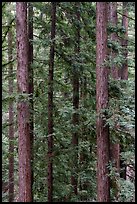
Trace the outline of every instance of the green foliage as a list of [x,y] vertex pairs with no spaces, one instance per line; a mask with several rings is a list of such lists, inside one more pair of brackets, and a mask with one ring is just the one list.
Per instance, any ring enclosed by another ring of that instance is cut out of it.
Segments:
[[[96,11],[95,2],[80,2],[80,21],[76,21],[76,7],[75,2],[58,2],[57,7],[57,19],[55,43],[54,88],[53,98],[54,96],[54,114],[53,118],[54,124],[54,131],[53,138],[54,142],[53,155],[53,175],[54,179],[53,202],[60,202],[97,201],[96,166],[96,97],[96,34],[95,26],[96,20]],[[33,80],[34,82],[34,92],[33,96],[34,104],[34,163],[33,169],[34,173],[34,182],[33,186],[34,202],[47,202],[47,170],[48,160],[47,155],[48,135],[47,131],[48,121],[48,89],[48,81],[49,55],[51,41],[50,37],[51,17],[51,7],[49,2],[33,2],[34,10],[34,37],[32,42],[34,47],[34,58],[32,66],[34,74]],[[132,164],[135,167],[134,149],[135,135],[135,106],[134,59],[134,21],[129,19],[129,29],[128,50],[129,80],[125,81],[109,79],[109,107],[101,112],[105,117],[110,129],[110,138],[111,142],[119,142],[124,147],[121,153],[121,157],[126,165]],[[31,96],[28,94],[18,94],[16,90],[16,70],[17,64],[15,56],[13,62],[14,69],[13,76],[9,76],[8,71],[8,67],[9,63],[7,57],[7,31],[12,27],[14,35],[14,42],[16,41],[15,36],[16,31],[14,22],[15,16],[15,3],[12,2],[10,6],[4,2],[2,4],[3,9],[2,36],[3,43],[2,62],[3,82],[2,86],[3,92],[2,106],[3,104],[2,131],[2,160],[2,178],[8,182],[8,129],[9,125],[8,118],[8,108],[9,102],[14,102],[15,148],[15,181],[18,181],[18,154],[17,150],[18,142],[17,123],[16,119],[17,115],[16,107],[19,100],[28,100]],[[110,173],[110,177],[116,178],[120,190],[119,197],[120,202],[131,201],[134,197],[134,177],[132,181],[124,181],[117,176],[115,169],[111,163],[109,164]],[[79,109],[77,113],[79,116],[79,124],[75,127],[72,122],[72,118],[74,111],[72,104],[72,77],[74,72],[79,75],[80,81],[80,98]],[[108,48],[114,50],[116,54],[115,59],[109,58],[106,63],[109,68],[116,64],[119,70],[125,60],[123,57],[123,50],[121,46],[118,42],[113,42],[108,38]],[[76,150],[79,158],[77,171],[78,181],[78,197],[73,194],[70,180],[72,169],[72,158]],[[120,23],[115,27],[109,24],[108,29],[109,34],[115,32],[122,38],[125,32]],[[77,130],[79,133],[78,139],[79,143],[78,148],[71,147],[72,133]],[[80,50],[79,54],[75,54],[76,38],[76,28],[80,27]],[[13,87],[14,89],[13,94],[8,95],[8,81],[9,77],[13,77],[14,83]],[[127,2],[130,3],[129,15],[134,17],[134,6],[133,2]],[[8,193],[3,194],[3,201],[8,201]],[[114,195],[114,188],[111,192],[112,200],[115,200]],[[16,52],[15,45],[13,45],[13,53],[16,57]],[[86,89],[83,85],[86,78]],[[16,190],[19,185],[15,182]],[[10,7],[13,12],[9,13]],[[8,25],[9,16],[11,21]]]
[[119,198],[120,202],[135,202],[135,187],[134,182],[133,184],[130,180],[126,180],[122,179],[119,181],[120,185],[120,193]]

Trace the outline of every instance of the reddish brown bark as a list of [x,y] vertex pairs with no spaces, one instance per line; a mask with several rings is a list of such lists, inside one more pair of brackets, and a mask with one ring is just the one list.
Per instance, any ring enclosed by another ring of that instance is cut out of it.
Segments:
[[[13,105],[13,101],[10,101],[9,104],[9,202],[13,202],[14,200],[14,123],[13,125],[14,120]],[[13,36],[12,31],[11,29],[8,33],[8,60],[9,62],[13,60],[13,56],[12,49],[13,51],[13,46],[12,41],[13,43]],[[13,93],[13,80],[12,76],[13,72],[13,65],[11,62],[9,65],[9,95]]]
[[123,14],[122,21],[122,25],[125,30],[125,32],[124,39],[122,39],[123,53],[125,60],[125,61],[122,66],[121,71],[121,79],[126,80],[128,80],[128,59],[127,61],[128,53],[128,48],[127,50],[128,44],[128,10],[127,6],[128,2],[123,2]]
[[55,46],[55,42],[54,37],[55,39],[56,23],[56,2],[51,2],[51,41],[50,52],[49,67],[48,84],[48,202],[52,202],[53,200],[53,164],[52,160],[53,146],[53,110],[53,89],[54,89],[53,85],[54,67],[54,61],[55,51],[54,53]]
[[[29,91],[30,97],[29,101],[30,107],[30,134],[31,150],[31,191],[33,188],[33,143],[34,137],[33,132],[34,128],[33,115],[33,111],[34,107],[33,102],[33,94],[34,90],[33,79],[33,70],[32,66],[33,60],[33,7],[31,3],[28,3],[28,30],[29,46],[28,58],[29,68],[28,66],[29,74]],[[32,202],[33,200],[33,191],[32,193]]]
[[108,173],[109,175],[109,171],[107,167],[107,166],[109,162],[109,130],[108,125],[105,125],[105,117],[107,116],[101,114],[101,110],[107,108],[108,106],[108,69],[105,64],[104,64],[107,59],[107,10],[107,2],[97,2],[96,7],[96,60],[96,101],[97,119],[96,123],[97,143],[97,198],[98,202],[109,202],[110,200],[110,183]]
[[[19,202],[30,202],[32,201],[31,188],[31,162],[30,139],[29,118],[29,104],[27,100],[28,99],[19,99],[19,101],[17,105],[18,117],[17,115],[18,129],[18,150],[19,156],[18,154],[19,160]],[[17,79],[18,93],[22,95],[23,93],[28,95],[29,91],[28,72],[28,44],[27,23],[27,3],[25,2],[16,2],[16,27],[17,49]]]
[[[79,116],[78,112],[77,112],[79,108],[79,70],[78,72],[74,66],[73,71],[73,79],[72,83],[73,89],[73,108],[75,112],[73,113],[72,118],[72,124],[74,125],[74,129],[75,129],[72,135],[72,145],[74,148],[73,156],[72,161],[72,169],[71,182],[74,194],[77,195],[78,179],[77,173],[78,163],[78,132]],[[75,53],[78,55],[80,51],[80,30],[79,26],[76,26],[76,44],[74,50],[75,48]],[[76,17],[79,22],[80,20],[80,14],[78,10],[79,6],[79,2],[77,2],[75,3],[76,9]]]

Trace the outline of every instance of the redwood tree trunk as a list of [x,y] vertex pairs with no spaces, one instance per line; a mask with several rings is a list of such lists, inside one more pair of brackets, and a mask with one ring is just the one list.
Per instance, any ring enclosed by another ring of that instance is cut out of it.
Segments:
[[[78,179],[78,174],[77,170],[78,166],[78,131],[79,119],[79,115],[77,111],[78,111],[79,107],[79,70],[74,67],[73,70],[73,79],[72,83],[73,89],[73,108],[75,112],[73,113],[72,118],[72,123],[74,126],[74,128],[72,136],[72,146],[74,147],[73,150],[72,167],[71,183],[73,190],[74,194],[77,195]],[[80,50],[80,30],[79,26],[76,26],[76,39],[75,52],[77,56],[78,57]],[[79,8],[79,2],[77,2],[75,3],[76,9],[76,15],[77,21],[80,21],[80,14],[78,10]]]
[[56,23],[56,2],[51,2],[51,38],[50,56],[49,63],[49,67],[48,84],[48,202],[52,202],[53,200],[53,164],[52,160],[53,146],[53,110],[53,84],[54,66],[54,59],[55,51],[54,53],[55,46],[55,42],[54,37],[55,39]]
[[128,7],[127,9],[128,2],[123,2],[123,14],[122,21],[122,25],[125,30],[125,32],[124,39],[122,39],[123,53],[125,60],[125,61],[122,66],[121,71],[121,79],[126,80],[128,80],[128,63],[127,59],[128,55],[128,48],[127,50],[128,42]]
[[[33,143],[34,137],[33,132],[34,128],[33,115],[33,108],[34,110],[33,101],[34,86],[33,83],[33,70],[32,66],[33,60],[33,41],[32,43],[33,39],[33,8],[32,3],[28,3],[28,29],[29,45],[28,59],[29,67],[28,66],[29,73],[29,91],[30,97],[29,101],[30,107],[30,134],[31,150],[31,191],[33,188]],[[33,200],[33,190],[32,192],[32,202]]]
[[[81,99],[84,109],[85,108],[86,108],[87,91],[87,78],[85,77],[82,78],[81,89],[81,94],[80,92],[81,96],[80,95]],[[82,150],[82,152],[80,152],[80,156],[79,161],[80,159],[80,165],[82,169],[85,169],[87,166],[88,165],[87,160],[88,159],[87,156],[87,151],[84,150],[86,149]],[[88,186],[88,182],[86,181],[83,182],[81,178],[80,179],[80,183],[79,187],[80,191],[85,190],[87,190]],[[88,140],[87,135],[86,128],[84,125],[82,129],[82,134],[81,134],[82,136],[81,141],[83,142]],[[85,196],[81,195],[81,200],[85,200]],[[85,119],[83,117],[82,123]]]
[[[29,118],[29,107],[28,98],[26,99],[20,98],[17,105],[18,117],[17,116],[18,128],[18,137],[19,135],[18,141],[19,165],[19,202],[30,202],[32,201],[31,188],[31,162],[30,139]],[[28,44],[27,23],[27,3],[25,2],[16,2],[16,19],[17,51],[17,77],[18,95],[19,93],[22,97],[23,94],[28,94],[29,92],[28,71]]]
[[[14,200],[14,123],[13,125],[14,120],[13,105],[13,101],[10,101],[9,104],[9,202],[13,202]],[[12,55],[13,46],[12,41],[13,43],[13,36],[12,31],[11,29],[8,33],[8,60],[9,62],[13,60],[13,53]],[[11,62],[9,65],[9,95],[13,93],[13,80],[12,76],[13,72],[13,65]]]
[[105,114],[101,114],[101,110],[107,108],[108,106],[108,69],[105,64],[104,64],[107,59],[107,10],[107,2],[97,2],[96,7],[96,16],[97,14],[96,21],[96,101],[97,119],[96,123],[97,141],[97,198],[98,202],[109,202],[110,200],[110,188],[109,175],[108,177],[109,171],[107,167],[107,166],[109,162],[109,130],[108,125],[105,125],[106,119],[106,118]]

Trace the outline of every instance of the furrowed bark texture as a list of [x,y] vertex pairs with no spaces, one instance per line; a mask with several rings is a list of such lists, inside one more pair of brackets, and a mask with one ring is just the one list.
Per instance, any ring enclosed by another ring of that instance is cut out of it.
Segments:
[[98,202],[109,202],[110,200],[110,188],[109,175],[108,177],[109,172],[107,166],[109,162],[109,130],[108,125],[105,125],[105,118],[106,116],[101,114],[101,110],[107,108],[108,106],[108,70],[106,66],[107,65],[104,65],[105,61],[107,58],[107,9],[107,2],[97,2],[96,7],[96,15],[97,13],[96,22],[96,74],[96,101],[97,119],[96,123],[97,143],[97,198]]
[[[17,122],[18,120],[18,134],[19,138],[18,139],[19,165],[19,202],[30,202],[32,201],[31,188],[31,162],[30,139],[29,118],[29,106],[28,99],[19,99],[19,101],[17,105],[18,115]],[[16,20],[17,50],[17,79],[18,93],[22,95],[23,93],[28,94],[29,90],[28,81],[28,44],[27,23],[27,3],[25,2],[16,2]]]

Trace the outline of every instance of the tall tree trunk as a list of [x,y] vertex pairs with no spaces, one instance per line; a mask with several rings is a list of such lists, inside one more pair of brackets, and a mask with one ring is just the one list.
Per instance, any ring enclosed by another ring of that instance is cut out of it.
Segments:
[[[77,177],[78,171],[77,173],[78,163],[78,132],[79,116],[78,112],[79,106],[79,70],[74,67],[73,68],[73,79],[72,83],[73,89],[73,108],[75,112],[73,113],[72,118],[72,123],[74,126],[74,131],[72,135],[72,142],[73,150],[72,167],[71,183],[73,190],[74,194],[77,195],[78,179],[78,175]],[[77,59],[80,51],[80,30],[79,26],[76,26],[76,44],[74,49],[77,57]],[[77,21],[80,21],[79,4],[79,2],[77,2],[75,3],[76,11],[76,15]]]
[[102,108],[103,109],[107,109],[108,107],[108,69],[105,64],[104,64],[107,59],[107,10],[107,2],[97,2],[96,5],[96,16],[97,14],[96,21],[96,103],[97,119],[96,123],[97,141],[97,198],[98,202],[109,202],[110,200],[110,190],[109,171],[107,167],[107,166],[109,162],[109,129],[108,125],[105,124],[106,120],[106,115],[101,113]]
[[[113,163],[113,165],[116,169],[117,173],[120,174],[120,146],[119,144],[115,144],[111,143],[110,148],[110,157]],[[117,13],[117,2],[109,2],[108,11],[108,15],[109,23],[111,23],[111,26],[116,27],[118,22]],[[111,75],[113,79],[118,80],[120,79],[120,75],[119,68],[115,66],[117,65],[112,65],[111,70]],[[115,195],[118,200],[118,190],[117,181],[114,179],[112,179],[111,184],[115,191]],[[116,42],[118,42],[118,37],[116,32],[112,32],[110,36],[111,41],[115,43]],[[112,59],[112,62],[115,57],[116,57],[117,54],[113,48],[110,50],[110,54]]]
[[[123,9],[122,24],[123,28],[124,26],[125,32],[124,39],[120,40],[122,41],[121,43],[123,47],[123,53],[125,60],[125,61],[122,66],[121,71],[121,79],[124,80],[128,80],[128,57],[127,59],[128,55],[128,7],[127,9],[128,2],[123,2]],[[120,166],[122,170],[121,169],[120,177],[123,177],[121,178],[126,179],[126,166],[123,161],[122,159],[120,162]],[[122,153],[123,148],[122,145],[120,147]]]
[[54,66],[54,59],[55,51],[54,53],[55,46],[55,42],[54,37],[55,39],[56,23],[56,2],[51,2],[51,41],[50,52],[49,67],[48,84],[48,202],[53,202],[53,164],[52,160],[53,146],[53,110],[53,84]]
[[[87,91],[87,79],[85,76],[82,79],[81,88],[81,92],[80,94],[82,95],[80,95],[83,107],[86,108]],[[80,163],[80,167],[82,171],[82,169],[85,170],[87,168],[88,164],[87,151],[89,150],[84,151],[86,150],[84,148],[80,153],[80,159],[79,157]],[[89,189],[88,188],[88,184],[87,180],[83,182],[81,178],[80,179],[80,183],[79,187],[80,191],[85,190]],[[87,135],[86,128],[87,127],[83,126],[81,136],[82,134],[81,142],[87,141],[88,139]],[[81,195],[81,200],[85,200],[85,195]],[[84,120],[80,121],[83,123],[85,120],[85,118],[82,119]]]
[[27,3],[25,2],[16,2],[16,19],[17,51],[17,79],[18,93],[21,96],[18,102],[17,106],[18,116],[17,120],[18,124],[18,134],[19,138],[18,139],[19,167],[19,202],[30,202],[32,201],[31,188],[31,155],[30,138],[29,117],[29,107],[28,98],[23,98],[23,94],[26,94],[25,95],[29,93],[28,70],[28,43],[27,22]]
[[[13,105],[13,101],[10,101],[9,104],[9,202],[13,202],[14,200],[14,120]],[[13,65],[10,61],[14,60],[13,59],[13,52],[12,54],[13,47],[13,43],[12,45],[13,40],[13,36],[12,29],[8,32],[8,61],[10,62],[9,67],[9,94],[10,96],[13,92],[13,76],[12,78],[13,70]]]
[[128,55],[128,48],[127,50],[128,42],[128,7],[127,9],[128,2],[123,2],[123,14],[122,21],[122,25],[125,30],[125,32],[124,39],[122,39],[123,53],[125,60],[125,61],[122,66],[121,71],[121,79],[126,80],[128,80],[128,63],[127,59]]
[[32,66],[33,62],[33,8],[32,3],[28,3],[28,30],[29,46],[28,58],[29,68],[28,66],[29,74],[29,92],[30,100],[29,98],[30,106],[30,134],[31,150],[31,186],[32,194],[31,192],[32,198],[32,202],[33,200],[33,189],[32,191],[33,187],[33,143],[34,137],[33,132],[34,128],[33,115],[33,108],[34,110],[33,101],[34,86],[33,83],[33,70]]

